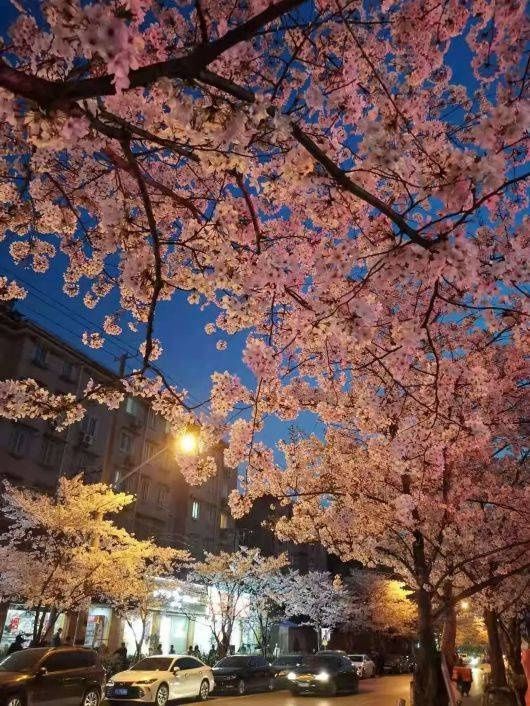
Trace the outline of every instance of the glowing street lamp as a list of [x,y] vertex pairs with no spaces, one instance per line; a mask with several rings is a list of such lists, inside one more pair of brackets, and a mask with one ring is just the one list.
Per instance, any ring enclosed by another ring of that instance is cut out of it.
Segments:
[[186,455],[193,455],[197,453],[199,449],[199,436],[198,432],[195,428],[189,427],[177,438],[177,447],[180,452]]

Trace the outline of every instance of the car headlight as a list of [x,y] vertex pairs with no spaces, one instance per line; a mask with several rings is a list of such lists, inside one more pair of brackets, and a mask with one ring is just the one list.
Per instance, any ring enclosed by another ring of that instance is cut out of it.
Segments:
[[320,672],[319,674],[315,675],[315,679],[320,682],[328,682],[329,680],[329,674],[326,672]]
[[113,681],[109,681],[106,683],[106,687],[108,688],[112,688],[114,687],[114,683]]
[[135,681],[135,685],[144,685],[151,684],[157,681],[157,678],[152,678],[148,679]]
[[289,672],[287,675],[287,678],[290,680],[295,680],[297,675],[293,672]]

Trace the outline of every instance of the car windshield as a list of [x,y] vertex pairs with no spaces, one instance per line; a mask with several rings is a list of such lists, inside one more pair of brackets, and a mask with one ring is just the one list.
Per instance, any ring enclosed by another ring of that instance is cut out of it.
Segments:
[[243,667],[248,665],[250,657],[246,656],[230,656],[222,659],[215,664],[215,667],[237,667]]
[[287,655],[285,656],[280,656],[273,662],[273,666],[282,666],[297,665],[303,661],[303,655]]
[[352,662],[362,662],[363,660],[363,655],[350,655],[350,658]]
[[331,656],[311,656],[304,658],[302,663],[302,667],[307,668],[314,670],[318,670],[323,669],[328,670],[332,670],[337,668],[337,664],[338,662],[337,657]]
[[32,648],[12,653],[3,659],[0,663],[0,671],[27,672],[32,670],[48,650],[48,648]]
[[150,657],[141,660],[133,666],[132,665],[131,670],[138,671],[168,671],[170,668],[174,658],[154,657]]

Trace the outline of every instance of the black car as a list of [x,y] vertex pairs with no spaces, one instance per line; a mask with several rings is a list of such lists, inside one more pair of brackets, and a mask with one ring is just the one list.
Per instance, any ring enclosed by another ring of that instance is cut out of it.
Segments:
[[359,685],[358,676],[351,662],[347,656],[342,654],[328,654],[309,655],[304,659],[301,665],[292,670],[287,676],[290,684],[289,688],[292,694],[323,694],[332,696],[340,692],[345,693],[357,693]]
[[412,673],[414,670],[414,663],[411,657],[407,655],[394,654],[385,658],[383,669],[383,673],[388,674],[403,674]]
[[284,654],[275,659],[271,665],[274,679],[274,684],[276,689],[281,689],[290,688],[290,683],[286,676],[297,667],[300,666],[304,658],[304,654]]
[[269,663],[264,657],[257,655],[234,655],[223,658],[214,665],[213,670],[215,685],[214,693],[229,692],[234,692],[241,695],[249,691],[272,691],[274,687],[274,679],[273,672]]
[[97,653],[92,649],[68,647],[45,647],[27,649],[12,653],[0,661],[0,706],[99,706],[105,680],[105,673]]

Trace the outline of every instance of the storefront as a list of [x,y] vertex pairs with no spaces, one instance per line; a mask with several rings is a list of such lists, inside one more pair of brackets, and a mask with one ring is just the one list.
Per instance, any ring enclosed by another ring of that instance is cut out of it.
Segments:
[[[16,636],[20,634],[25,638],[25,646],[27,647],[32,639],[34,627],[35,612],[22,606],[12,605],[7,610],[4,624],[0,640],[0,654],[4,654],[15,639]],[[53,628],[53,632],[63,627],[64,622],[64,618],[62,615],[57,618]],[[45,625],[49,620],[50,614],[45,615]]]

